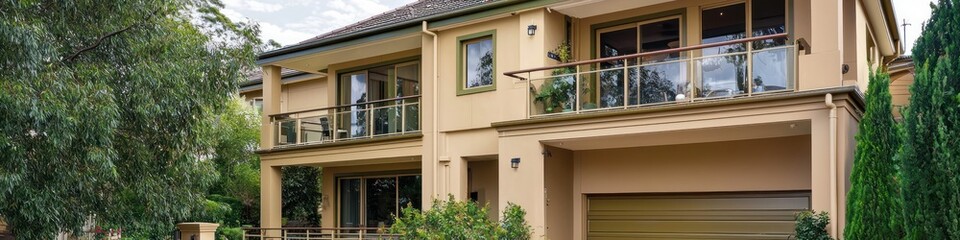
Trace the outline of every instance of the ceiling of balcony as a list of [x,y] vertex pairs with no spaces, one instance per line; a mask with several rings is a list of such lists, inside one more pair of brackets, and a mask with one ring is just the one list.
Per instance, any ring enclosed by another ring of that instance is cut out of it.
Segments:
[[669,145],[714,142],[772,138],[805,135],[810,134],[811,126],[810,121],[792,121],[788,122],[779,122],[731,127],[721,127],[693,130],[660,132],[637,134],[628,134],[600,137],[593,137],[544,141],[542,143],[546,145],[572,150],[583,150],[606,149],[639,147]]
[[576,18],[584,18],[615,12],[649,6],[673,1],[675,0],[570,0],[551,7],[549,8],[551,9]]

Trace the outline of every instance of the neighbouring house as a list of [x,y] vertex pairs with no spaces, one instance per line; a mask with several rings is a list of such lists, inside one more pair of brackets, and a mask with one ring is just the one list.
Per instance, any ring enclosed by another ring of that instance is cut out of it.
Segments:
[[[434,199],[458,198],[489,205],[492,220],[509,202],[522,206],[537,239],[687,238],[786,239],[792,234],[797,210],[829,211],[832,220],[828,230],[834,236],[842,235],[858,122],[863,113],[863,98],[870,68],[886,68],[903,53],[890,0],[673,0],[621,1],[609,0],[459,1],[421,0],[296,44],[261,54],[257,59],[264,73],[242,86],[242,94],[262,110],[261,173],[261,228],[281,228],[281,166],[323,166],[322,231],[331,234],[366,232],[391,225],[393,216],[406,205],[426,209]],[[566,43],[571,51],[557,50]]]

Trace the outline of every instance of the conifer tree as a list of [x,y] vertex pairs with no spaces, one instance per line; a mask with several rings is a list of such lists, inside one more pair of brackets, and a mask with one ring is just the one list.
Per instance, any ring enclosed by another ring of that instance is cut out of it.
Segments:
[[957,91],[960,87],[960,70],[956,64],[954,58],[960,57],[960,51],[957,40],[960,35],[960,2],[953,0],[940,0],[933,8],[931,19],[925,25],[923,31],[912,52],[917,69],[915,82],[911,89],[911,103],[905,113],[903,146],[898,157],[902,163],[904,211],[906,234],[907,239],[960,239],[960,131],[960,96]]
[[903,234],[901,217],[902,211],[902,203],[899,194],[899,184],[896,179],[897,171],[894,156],[898,150],[900,141],[897,131],[897,126],[892,114],[891,96],[889,90],[890,76],[884,73],[871,72],[866,97],[866,110],[862,119],[859,124],[859,131],[856,137],[857,146],[853,168],[851,175],[851,187],[847,200],[847,222],[844,233],[845,239],[853,240],[860,239],[900,239]]

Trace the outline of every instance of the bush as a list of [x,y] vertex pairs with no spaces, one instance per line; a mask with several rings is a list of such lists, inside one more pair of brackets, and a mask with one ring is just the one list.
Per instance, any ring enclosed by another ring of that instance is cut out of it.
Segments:
[[809,211],[805,211],[797,214],[795,232],[796,239],[801,240],[834,240],[828,234],[826,229],[830,222],[829,215],[825,212],[816,213]]
[[431,210],[421,211],[408,205],[396,219],[388,232],[401,235],[401,239],[508,239],[512,240],[523,239],[530,239],[531,229],[524,219],[525,211],[520,207],[511,203],[504,211],[503,218],[499,224],[487,218],[488,208],[479,206],[472,201],[457,201],[451,195],[447,201],[434,200]]
[[238,227],[224,227],[222,226],[217,229],[217,239],[225,240],[241,240],[243,237],[243,232],[242,228]]

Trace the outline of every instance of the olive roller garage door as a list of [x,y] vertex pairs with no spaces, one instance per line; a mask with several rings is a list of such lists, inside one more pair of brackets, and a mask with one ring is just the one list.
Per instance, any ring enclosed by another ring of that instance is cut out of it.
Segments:
[[587,218],[588,238],[594,240],[631,239],[788,239],[794,231],[794,216],[797,212],[810,208],[809,192],[794,192],[786,193],[699,194],[644,195],[634,196],[589,196],[588,201],[588,214]]

